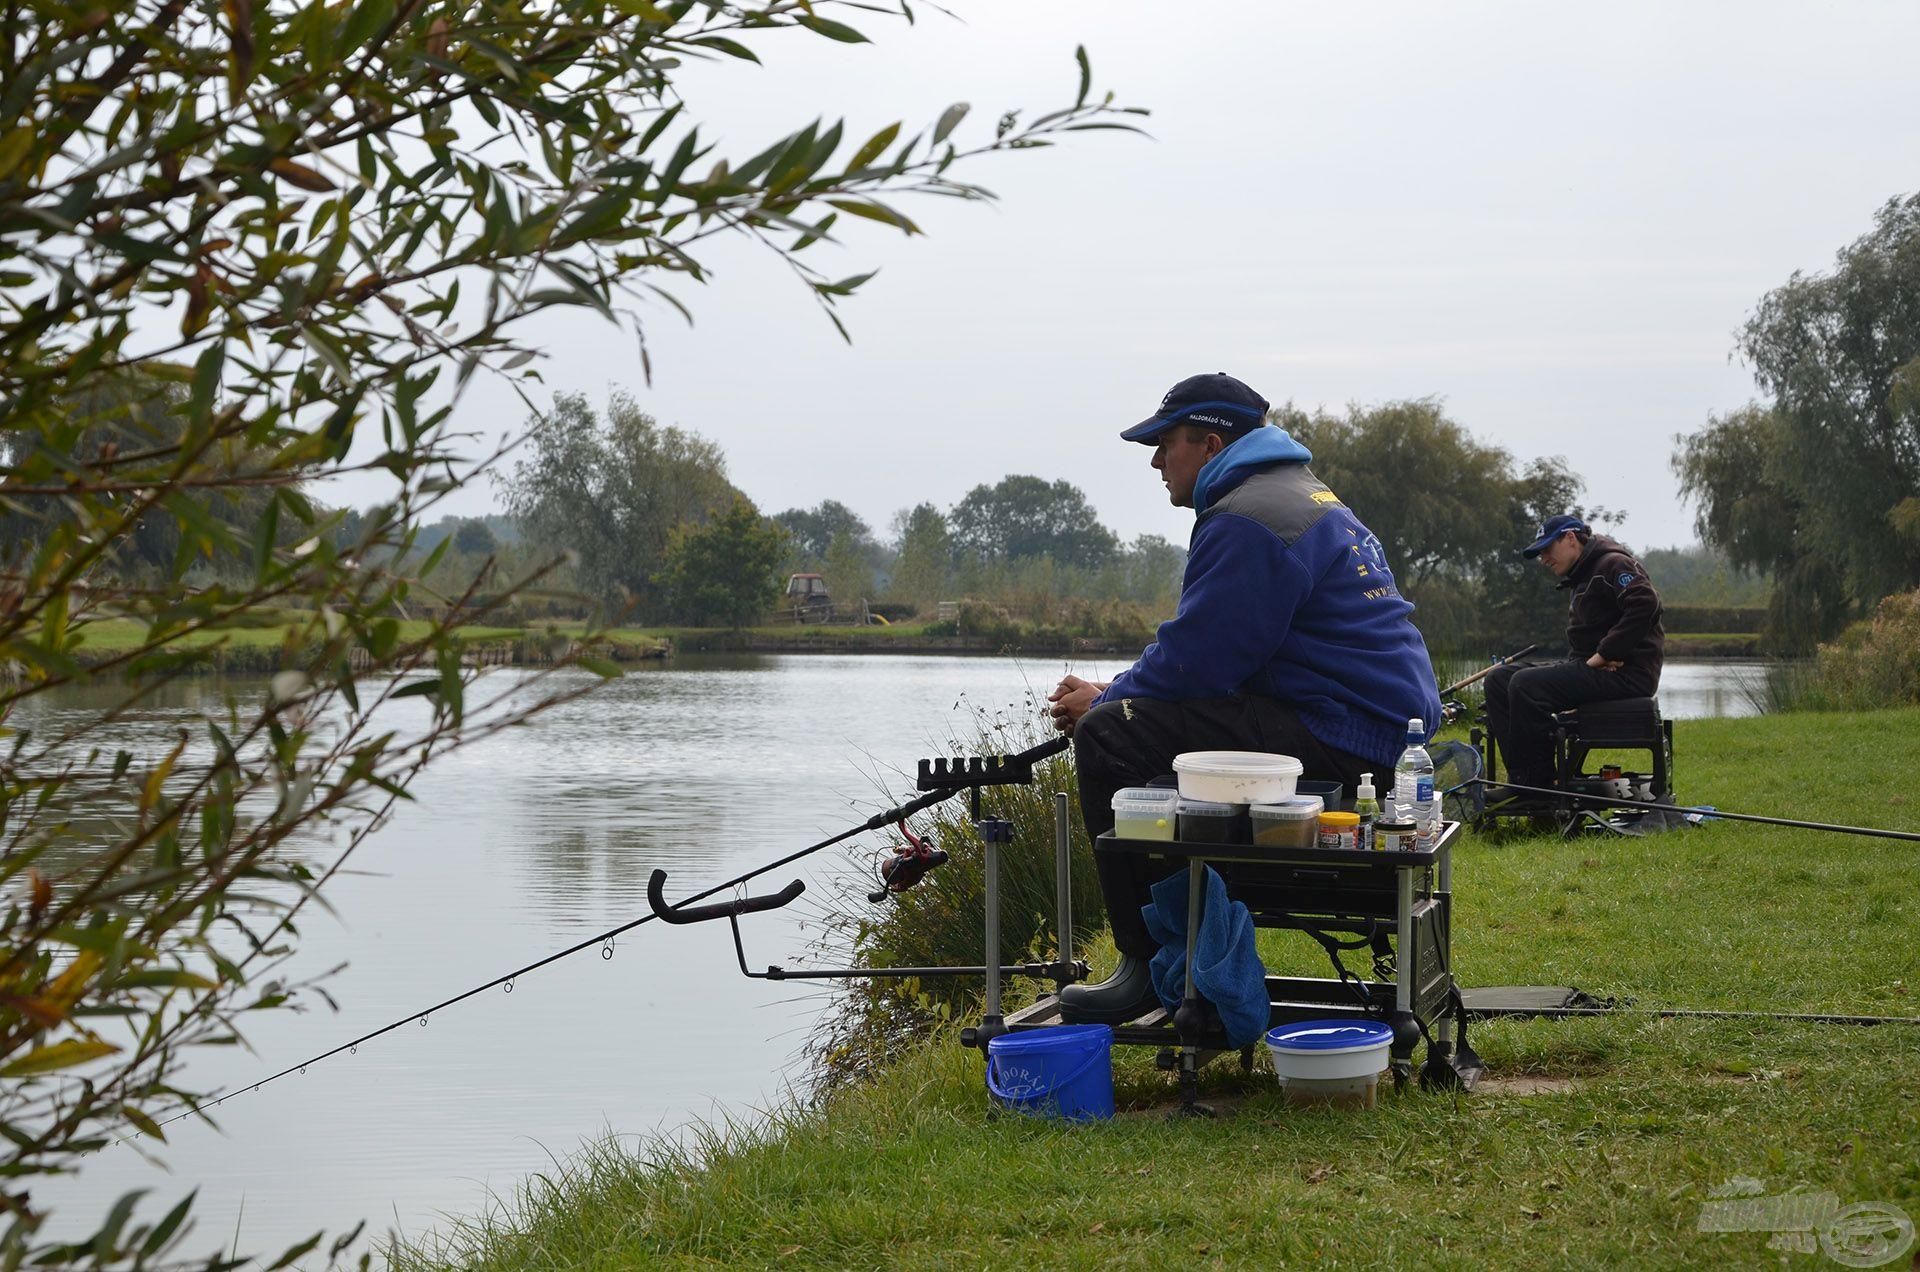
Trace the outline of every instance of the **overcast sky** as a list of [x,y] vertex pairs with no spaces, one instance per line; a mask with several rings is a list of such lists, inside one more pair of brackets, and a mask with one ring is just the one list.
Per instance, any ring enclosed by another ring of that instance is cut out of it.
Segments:
[[[1435,395],[1456,421],[1520,458],[1565,454],[1586,477],[1590,499],[1627,513],[1621,536],[1644,550],[1694,538],[1668,465],[1673,436],[1755,396],[1750,371],[1732,355],[1736,330],[1761,295],[1797,270],[1823,271],[1887,198],[1920,188],[1920,6],[1910,3],[1547,4],[956,2],[958,21],[922,9],[918,25],[862,14],[872,45],[848,46],[786,32],[757,44],[768,64],[696,67],[680,81],[693,109],[741,156],[814,117],[846,116],[853,140],[898,117],[911,129],[956,100],[974,104],[962,141],[1017,104],[1041,111],[1072,99],[1075,44],[1088,46],[1098,84],[1151,111],[1151,139],[1087,132],[1058,148],[996,157],[958,174],[1000,193],[996,207],[925,200],[907,207],[930,233],[910,240],[867,226],[814,262],[833,275],[882,271],[842,312],[854,339],[846,346],[780,264],[762,250],[716,250],[714,282],[687,290],[695,327],[661,309],[649,325],[655,383],[645,386],[630,336],[585,315],[542,319],[547,390],[630,391],[656,416],[719,442],[735,482],[766,512],[842,499],[883,533],[895,510],[924,499],[947,507],[974,485],[1017,472],[1076,481],[1113,529],[1186,540],[1192,514],[1168,507],[1144,449],[1116,439],[1184,375],[1224,369],[1278,402],[1331,406]],[[463,426],[503,435],[523,422],[512,396],[480,380],[458,408]],[[484,488],[449,506],[464,514],[489,510]]]

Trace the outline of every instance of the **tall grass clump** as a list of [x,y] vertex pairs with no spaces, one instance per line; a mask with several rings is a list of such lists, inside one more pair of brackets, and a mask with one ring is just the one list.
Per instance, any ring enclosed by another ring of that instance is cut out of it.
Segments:
[[[864,899],[878,885],[877,856],[846,864],[847,881],[821,919],[822,932],[811,953],[822,964],[869,967],[921,967],[984,964],[985,847],[973,827],[969,800],[965,793],[916,817],[908,829],[950,854],[950,860],[911,889],[874,906]],[[1079,810],[1077,786],[1070,751],[1037,764],[1032,785],[991,787],[982,790],[982,814],[1011,821],[1014,841],[1000,850],[1001,963],[1053,961],[1058,950],[1055,850],[1055,792],[1067,792],[1071,841],[1074,946],[1106,929],[1093,859]],[[823,1090],[869,1074],[913,1040],[981,1008],[984,986],[980,976],[849,980],[812,1045]],[[1032,696],[1034,711],[1017,718],[976,710],[969,738],[952,737],[938,747],[946,755],[1012,754],[1053,737]],[[1023,981],[1002,986],[1013,1002],[1032,991]],[[897,830],[887,831],[885,853],[905,844]]]

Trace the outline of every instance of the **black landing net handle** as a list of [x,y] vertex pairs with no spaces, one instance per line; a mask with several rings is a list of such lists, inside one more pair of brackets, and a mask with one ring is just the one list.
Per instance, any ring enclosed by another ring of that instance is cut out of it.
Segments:
[[[987,984],[986,1012],[981,1027],[963,1030],[962,1042],[984,1048],[989,1039],[1006,1031],[1000,1008],[1000,977],[1052,978],[1061,986],[1086,976],[1086,966],[1071,959],[1067,801],[1063,792],[1056,800],[1057,884],[1060,901],[1061,958],[1056,962],[998,965],[791,970],[772,964],[762,973],[748,969],[738,923],[739,915],[783,908],[805,892],[805,882],[797,878],[779,892],[702,905],[668,905],[664,895],[666,872],[657,868],[650,876],[647,893],[652,915],[670,924],[683,925],[723,918],[729,922],[740,970],[748,978],[774,980],[864,979],[951,976],[985,976]],[[925,759],[918,764],[916,788],[927,793],[897,808],[886,810],[828,843],[900,822],[965,790],[970,791],[973,821],[985,845],[986,908],[986,949],[997,954],[999,947],[998,847],[1012,839],[1012,822],[981,815],[980,790],[987,786],[1031,784],[1036,762],[1066,750],[1072,740],[1064,735],[1014,755]],[[789,863],[812,848],[752,872],[756,875]]]

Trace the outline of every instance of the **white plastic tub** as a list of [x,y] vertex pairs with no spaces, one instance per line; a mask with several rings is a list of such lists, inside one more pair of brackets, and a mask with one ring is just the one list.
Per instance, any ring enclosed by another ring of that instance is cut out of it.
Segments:
[[1292,797],[1304,766],[1294,757],[1269,753],[1228,751],[1189,752],[1176,756],[1174,763],[1180,796],[1189,799],[1240,805],[1280,803]]
[[1312,1020],[1273,1028],[1266,1036],[1275,1069],[1289,1103],[1339,1103],[1371,1108],[1376,1104],[1379,1074],[1387,1066],[1393,1034],[1390,1027],[1379,1021],[1352,1019]]

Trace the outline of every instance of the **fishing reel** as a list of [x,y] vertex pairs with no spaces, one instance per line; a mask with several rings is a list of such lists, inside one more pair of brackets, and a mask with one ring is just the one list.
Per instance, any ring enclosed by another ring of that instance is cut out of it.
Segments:
[[917,884],[928,872],[948,862],[950,854],[911,834],[903,820],[897,827],[908,842],[879,864],[878,871],[882,886],[867,896],[870,903],[880,903],[890,895],[903,892]]

